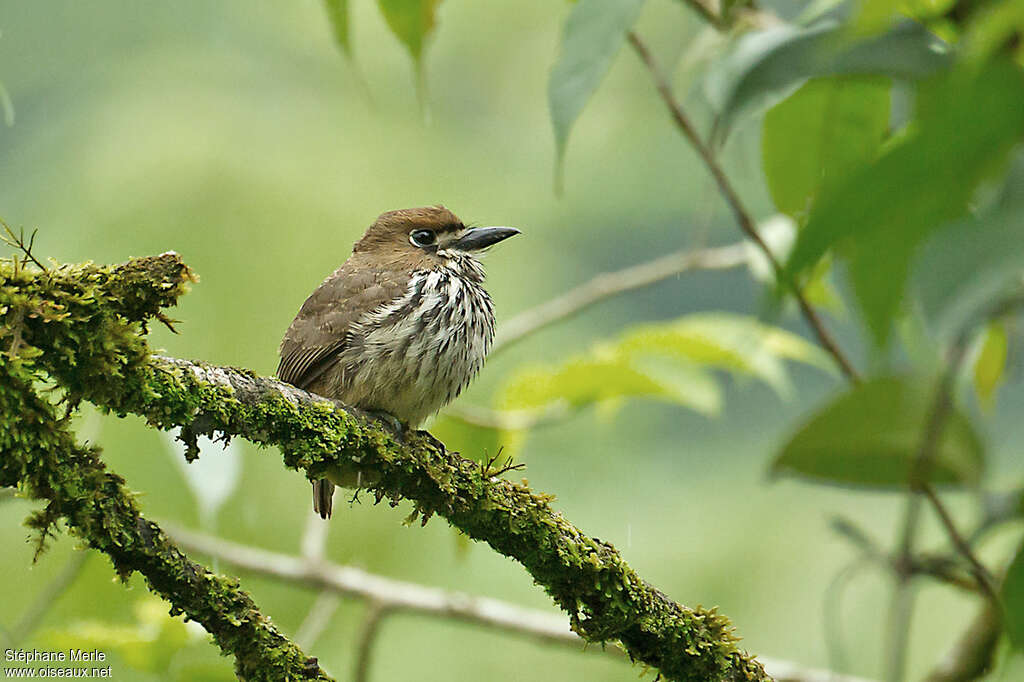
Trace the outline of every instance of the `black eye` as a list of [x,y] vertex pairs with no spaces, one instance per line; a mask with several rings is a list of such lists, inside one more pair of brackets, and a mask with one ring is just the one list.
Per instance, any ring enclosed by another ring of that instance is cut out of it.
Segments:
[[422,247],[433,245],[436,240],[436,234],[431,230],[421,229],[411,232],[410,236],[410,240],[415,246]]

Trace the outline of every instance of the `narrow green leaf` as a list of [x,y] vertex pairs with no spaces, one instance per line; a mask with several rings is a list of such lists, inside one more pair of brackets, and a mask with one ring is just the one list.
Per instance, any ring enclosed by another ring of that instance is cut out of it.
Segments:
[[718,113],[714,135],[716,142],[722,142],[735,122],[746,113],[765,109],[785,97],[808,78],[835,75],[874,75],[913,80],[930,75],[948,65],[950,60],[941,42],[917,22],[903,22],[880,35],[854,37],[834,17],[830,16],[806,28],[784,25],[748,34],[741,38],[732,54],[719,62],[710,72],[705,84],[708,98]]
[[981,341],[981,345],[973,366],[973,381],[975,389],[982,407],[989,410],[993,407],[995,394],[997,389],[1002,381],[1006,365],[1008,350],[1008,342],[1006,326],[1003,321],[994,321],[989,324],[984,331]]
[[810,207],[823,188],[840,184],[851,173],[876,157],[888,131],[890,112],[890,80],[885,78],[855,77],[830,77],[811,80],[789,97],[768,111],[764,119],[762,139],[762,158],[767,184],[777,208],[799,221],[804,220]]
[[1024,136],[1024,76],[1014,64],[1000,61],[978,71],[956,71],[926,85],[919,94],[918,111],[911,131],[881,157],[857,173],[841,187],[817,200],[806,227],[801,230],[787,266],[790,276],[800,276],[815,265],[828,250],[839,246],[849,262],[849,271],[859,306],[876,345],[886,343],[892,319],[900,307],[911,255],[926,236],[950,221],[964,215],[978,185],[1002,165],[1014,144]]
[[[925,433],[926,423],[934,397],[934,382],[917,377],[884,377],[854,387],[816,413],[786,444],[771,466],[774,474],[792,474],[821,482],[888,489],[905,488]],[[984,467],[983,447],[969,420],[961,411],[954,409],[947,422],[932,461],[931,482],[970,485],[978,483]]]
[[1004,623],[1007,634],[1011,644],[1017,651],[1024,651],[1024,544],[1022,544],[1008,567],[1001,590],[1001,602],[1003,607]]
[[602,80],[640,13],[644,0],[579,0],[573,7],[564,27],[559,56],[552,70],[548,87],[548,97],[556,144],[556,178],[560,178],[562,163],[571,127]]
[[334,37],[339,46],[347,57],[351,57],[351,45],[349,29],[349,11],[348,0],[325,0],[325,6]]
[[441,0],[378,0],[378,5],[390,30],[408,50],[419,70],[424,47],[436,23],[436,12]]

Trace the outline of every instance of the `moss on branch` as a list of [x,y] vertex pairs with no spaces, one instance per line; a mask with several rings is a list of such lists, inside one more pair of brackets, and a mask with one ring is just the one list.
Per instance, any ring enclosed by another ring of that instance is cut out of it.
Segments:
[[[632,657],[657,669],[668,679],[692,681],[769,679],[758,662],[737,648],[730,621],[713,610],[680,606],[640,578],[609,543],[587,536],[551,507],[550,497],[490,474],[478,464],[446,450],[426,433],[416,433],[400,438],[359,411],[243,370],[150,356],[143,337],[146,323],[180,294],[192,275],[177,257],[164,257],[134,261],[118,268],[80,267],[21,277],[20,283],[0,290],[0,314],[6,314],[3,329],[17,329],[18,346],[3,359],[14,368],[28,362],[34,372],[44,372],[67,390],[72,400],[85,399],[120,414],[138,413],[159,429],[184,425],[186,432],[241,436],[258,444],[280,446],[286,465],[316,479],[329,469],[361,472],[361,481],[379,500],[410,500],[423,523],[436,514],[473,538],[520,562],[570,617],[573,629],[588,641],[620,640]],[[56,304],[63,318],[46,320],[25,313]],[[78,282],[84,277],[90,282],[88,297],[84,299]],[[25,294],[33,302],[8,304],[7,299]],[[27,471],[9,472],[24,482]],[[129,570],[140,568],[129,561],[124,564]],[[4,420],[11,414],[3,404]]]

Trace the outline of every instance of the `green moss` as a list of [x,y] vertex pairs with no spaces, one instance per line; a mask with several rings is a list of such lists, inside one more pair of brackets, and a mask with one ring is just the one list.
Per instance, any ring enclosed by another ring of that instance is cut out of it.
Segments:
[[[411,499],[422,520],[439,515],[471,537],[520,562],[570,618],[574,630],[589,641],[621,640],[631,656],[675,680],[767,680],[761,666],[738,649],[730,622],[714,610],[682,607],[643,581],[608,543],[586,536],[550,507],[551,497],[488,474],[478,464],[437,447],[435,439],[416,432],[401,441],[372,419],[256,376],[246,371],[150,357],[144,338],[146,321],[160,318],[160,308],[171,305],[193,276],[176,255],[168,254],[109,269],[85,264],[41,274],[0,270],[0,307],[4,371],[19,379],[18,388],[2,390],[13,401],[29,401],[42,417],[30,438],[40,440],[53,475],[43,474],[25,452],[3,458],[0,482],[19,482],[50,503],[32,523],[45,538],[60,517],[91,544],[111,556],[119,573],[138,570],[179,610],[207,625],[225,651],[233,653],[250,680],[263,665],[314,675],[299,651],[275,632],[236,585],[212,576],[180,554],[153,525],[143,521],[116,476],[103,470],[95,452],[79,449],[32,389],[31,378],[51,377],[74,399],[85,399],[119,414],[142,414],[155,427],[183,426],[186,434],[225,434],[280,448],[285,465],[314,478],[328,474],[345,480],[355,470],[377,501]],[[7,454],[29,435],[13,433],[11,416],[19,405],[0,402],[0,445]],[[89,464],[72,476],[65,471],[75,458]]]

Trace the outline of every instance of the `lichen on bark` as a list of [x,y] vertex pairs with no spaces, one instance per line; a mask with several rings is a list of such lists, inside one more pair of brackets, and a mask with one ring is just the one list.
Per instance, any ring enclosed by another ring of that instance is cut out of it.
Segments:
[[[0,407],[0,474],[5,484],[20,483],[31,495],[50,500],[46,510],[32,522],[46,534],[60,516],[93,546],[110,554],[120,573],[138,570],[179,610],[207,625],[201,617],[221,628],[213,608],[223,597],[228,614],[244,596],[233,583],[220,583],[197,602],[185,593],[196,586],[178,562],[192,564],[147,522],[142,522],[120,479],[104,470],[94,451],[81,449],[51,414],[28,437],[13,427],[17,400],[38,401],[34,409],[54,409],[33,393],[32,379],[48,378],[62,387],[72,405],[83,398],[117,414],[137,413],[159,428],[183,427],[188,439],[198,433],[243,437],[259,445],[280,447],[286,465],[316,479],[329,468],[360,471],[360,480],[378,501],[411,501],[424,523],[436,514],[474,539],[521,563],[569,616],[573,629],[589,642],[620,640],[632,658],[654,667],[669,680],[769,680],[757,661],[738,649],[730,621],[713,609],[682,607],[642,580],[611,545],[584,534],[551,507],[551,497],[491,474],[480,465],[447,450],[426,433],[398,435],[364,413],[244,370],[151,356],[144,338],[148,321],[163,320],[161,309],[172,305],[194,276],[174,253],[112,267],[64,266],[45,273],[12,267],[0,271],[0,330],[3,371],[18,381],[3,389]],[[302,656],[265,633],[265,639],[243,642],[225,635],[217,644],[238,657],[240,674],[257,656],[252,647],[270,646],[268,657],[313,671]],[[33,471],[24,453],[25,438],[60,441],[50,446],[46,467],[64,470],[73,458],[88,460],[103,473],[87,479]],[[113,491],[120,505],[108,537],[76,508],[79,499],[96,501],[100,491]],[[139,550],[126,555],[120,543]],[[165,573],[173,587],[160,583]]]

